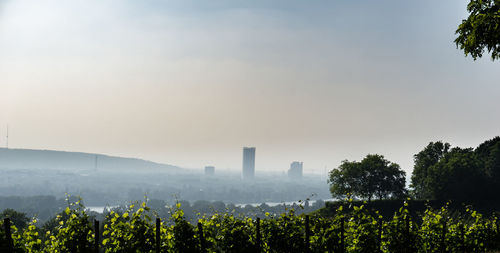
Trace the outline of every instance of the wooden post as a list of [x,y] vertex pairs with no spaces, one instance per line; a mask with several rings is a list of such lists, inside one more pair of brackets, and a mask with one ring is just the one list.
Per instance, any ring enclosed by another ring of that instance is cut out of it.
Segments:
[[200,243],[201,248],[201,252],[206,252],[205,243],[203,232],[202,224],[199,221],[198,223],[198,228]]
[[99,253],[100,234],[99,229],[99,222],[98,220],[94,220],[94,232],[95,236],[94,241],[94,251],[95,253]]
[[382,233],[383,225],[383,221],[380,217],[378,227],[378,248],[379,252],[382,252]]
[[156,238],[155,242],[156,248],[156,253],[160,253],[160,234],[161,220],[158,216],[156,219]]
[[11,231],[10,225],[11,227],[11,222],[9,218],[5,218],[4,221],[4,225],[5,235],[7,242],[7,253],[13,253],[14,251],[12,236]]
[[309,217],[307,214],[305,217],[305,252],[309,252],[310,250],[310,244],[309,240],[310,236],[309,219]]
[[341,228],[340,234],[341,232],[341,243],[340,248],[341,246],[340,252],[343,253],[345,252],[345,246],[344,242],[345,244],[344,231],[344,217],[342,217],[341,220],[341,226],[340,230]]
[[261,246],[260,248],[261,242],[260,225],[260,218],[257,218],[256,223],[257,221],[256,226],[256,252],[261,252]]

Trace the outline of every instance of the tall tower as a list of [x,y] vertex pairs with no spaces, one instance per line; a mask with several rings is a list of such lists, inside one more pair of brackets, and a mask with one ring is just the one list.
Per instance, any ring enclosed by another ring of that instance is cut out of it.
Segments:
[[243,150],[243,166],[242,175],[243,179],[250,179],[254,178],[255,172],[255,152],[256,148],[254,147],[244,147]]
[[298,179],[302,178],[303,172],[303,162],[302,162],[295,161],[291,163],[290,168],[288,171],[288,174],[289,178],[294,179]]

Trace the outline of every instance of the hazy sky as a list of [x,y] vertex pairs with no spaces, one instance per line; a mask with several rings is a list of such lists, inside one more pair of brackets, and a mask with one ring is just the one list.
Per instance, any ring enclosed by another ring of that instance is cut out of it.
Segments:
[[228,0],[118,1],[82,0],[78,1],[0,0],[0,145],[5,146],[6,124],[10,129],[9,147],[93,152],[142,158],[192,168],[200,168],[206,165],[241,170],[242,146],[256,146],[256,170],[287,170],[293,160],[303,161],[306,172],[322,173],[339,165],[342,159],[358,160],[370,153],[382,154],[411,173],[413,163],[412,156],[431,141],[442,140],[464,147],[471,147],[500,134],[500,63],[491,61],[488,55],[476,62],[464,56],[453,44],[455,28],[467,14],[465,0],[365,1],[246,1]]

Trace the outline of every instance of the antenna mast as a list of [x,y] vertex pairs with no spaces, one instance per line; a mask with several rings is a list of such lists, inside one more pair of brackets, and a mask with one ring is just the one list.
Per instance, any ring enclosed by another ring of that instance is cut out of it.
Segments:
[[7,124],[6,140],[6,147],[8,150],[8,146],[9,142],[8,143],[9,139],[9,128]]

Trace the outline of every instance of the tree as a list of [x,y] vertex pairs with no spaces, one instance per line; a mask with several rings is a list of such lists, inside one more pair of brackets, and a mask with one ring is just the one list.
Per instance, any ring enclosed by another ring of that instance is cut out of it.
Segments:
[[429,168],[429,172],[426,187],[432,199],[470,201],[487,198],[488,192],[488,179],[481,165],[481,161],[474,152],[472,148],[453,148],[450,152],[446,153],[444,157],[437,163]]
[[498,193],[500,190],[500,137],[496,137],[481,144],[475,149],[454,147],[450,149],[449,143],[436,142],[432,142],[421,151],[414,156],[415,166],[412,174],[411,183],[412,191],[416,198],[421,199],[433,199],[466,201],[489,200],[499,200]]
[[391,198],[400,198],[404,196],[406,192],[405,187],[405,173],[401,170],[399,165],[386,160],[382,155],[373,155],[369,154],[360,162],[355,161],[351,162],[344,160],[338,168],[331,171],[329,177],[330,189],[332,196],[337,198],[352,197],[364,198],[371,201],[372,197],[377,197],[378,199]]
[[428,183],[429,179],[429,173],[430,167],[434,165],[440,161],[449,151],[450,147],[450,143],[444,143],[439,141],[437,142],[431,142],[421,151],[417,154],[414,155],[414,168],[412,174],[410,187],[413,188],[412,192],[415,197],[419,199],[430,199],[432,194],[429,191]]
[[494,138],[486,141],[479,145],[474,151],[480,161],[486,175],[489,179],[490,191],[493,198],[498,198],[497,193],[500,192],[500,138],[498,136]]
[[13,209],[7,208],[0,213],[0,219],[10,218],[11,221],[16,228],[20,229],[24,229],[27,225],[29,221],[29,218],[27,217],[25,213],[20,212],[16,211]]
[[475,152],[478,157],[483,163],[482,165],[484,166],[488,176],[495,177],[500,177],[500,137],[498,136],[494,138],[486,141],[479,145],[475,150]]
[[362,174],[360,170],[359,162],[354,161],[350,163],[348,160],[344,160],[338,168],[330,171],[329,176],[330,190],[334,198],[341,198],[353,196],[360,195],[362,182],[361,183]]
[[470,14],[467,19],[463,20],[456,31],[458,36],[455,40],[456,46],[463,50],[466,56],[470,54],[474,60],[481,57],[486,49],[491,55],[492,60],[499,59],[500,57],[500,0],[471,0],[467,7],[467,9]]

